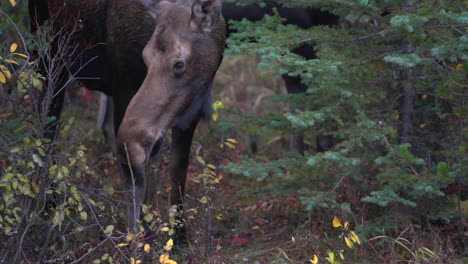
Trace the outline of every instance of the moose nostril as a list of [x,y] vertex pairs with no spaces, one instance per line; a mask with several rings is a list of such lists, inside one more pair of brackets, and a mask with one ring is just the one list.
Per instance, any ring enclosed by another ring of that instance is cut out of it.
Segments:
[[150,138],[145,138],[147,139],[142,140],[141,145],[144,147],[149,147],[153,142],[154,141]]

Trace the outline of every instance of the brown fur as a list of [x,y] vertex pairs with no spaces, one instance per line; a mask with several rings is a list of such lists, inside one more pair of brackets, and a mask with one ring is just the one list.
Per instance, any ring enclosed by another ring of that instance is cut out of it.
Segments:
[[[221,62],[225,38],[225,24],[221,14],[221,0],[181,0],[175,1],[133,0],[30,0],[30,10],[33,32],[39,24],[50,19],[55,32],[71,38],[76,51],[73,55],[73,70],[83,67],[78,76],[87,77],[83,82],[86,87],[104,92],[113,96],[115,126],[118,130],[118,148],[122,163],[127,185],[137,193],[129,196],[129,200],[136,203],[137,207],[142,204],[146,189],[146,176],[143,169],[155,143],[182,116],[194,105],[202,105],[196,102],[209,93],[209,87]],[[197,113],[192,120],[186,120],[187,133],[183,129],[175,133],[181,136],[172,143],[176,146],[174,166],[181,167],[172,170],[173,182],[179,186],[173,186],[173,197],[182,195],[178,190],[183,190],[188,154],[194,129],[199,118]],[[130,226],[135,228],[135,221],[139,216],[139,210],[129,210]],[[89,81],[89,77],[98,79]],[[199,106],[195,111],[201,111]]]

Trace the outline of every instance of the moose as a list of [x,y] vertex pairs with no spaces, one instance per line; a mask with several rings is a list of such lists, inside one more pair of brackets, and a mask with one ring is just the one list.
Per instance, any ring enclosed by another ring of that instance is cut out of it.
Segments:
[[[274,1],[265,1],[266,6],[261,7],[257,4],[252,4],[244,6],[239,6],[233,3],[224,2],[222,5],[222,12],[225,20],[236,20],[247,19],[253,21],[257,21],[263,18],[264,15],[273,13],[273,8],[277,8],[280,15],[286,18],[285,23],[297,25],[302,28],[308,28],[318,25],[325,25],[332,26],[337,25],[339,17],[335,15],[312,8],[291,8],[283,7]],[[171,160],[171,167],[170,174],[172,182],[171,186],[172,190],[176,189],[180,192],[172,192],[170,200],[176,203],[182,203],[181,194],[183,194],[185,178],[186,168],[188,164],[188,152],[190,148],[191,137],[197,121],[190,128],[191,133],[186,133],[189,137],[177,136],[178,130],[173,130],[173,142],[177,142],[177,138],[183,139],[185,143],[181,144],[177,152],[176,145],[173,145],[171,155],[179,155],[184,158],[179,159]],[[98,126],[102,128],[112,146],[115,139],[113,121],[113,102],[109,100],[107,96],[101,94],[101,99],[98,122]],[[288,93],[293,94],[306,92],[307,86],[302,83],[300,78],[283,75]],[[313,59],[317,57],[312,46],[305,44],[295,49],[294,52],[308,59]],[[292,135],[290,142],[290,149],[302,153],[304,150],[303,135]],[[325,151],[332,147],[332,141],[330,136],[317,136],[317,151]],[[227,32],[227,37],[235,31],[228,27]],[[184,161],[177,164],[177,160]]]
[[[247,19],[251,21],[257,21],[263,18],[267,14],[273,14],[273,9],[276,8],[278,12],[285,20],[284,24],[291,24],[296,25],[304,29],[319,25],[336,26],[339,21],[339,17],[333,14],[314,8],[293,8],[283,7],[275,1],[263,1],[266,5],[262,7],[256,3],[242,6],[228,2],[224,2],[222,6],[222,13],[226,21],[235,20]],[[111,121],[113,120],[112,115],[112,102],[108,103],[108,99],[105,95],[101,95],[100,107],[98,117],[98,127],[101,128],[110,142],[115,142],[113,133],[114,129]],[[285,83],[286,89],[289,94],[306,93],[308,87],[302,83],[300,77],[294,77],[284,74],[282,77]],[[303,154],[305,148],[303,135],[297,134],[290,137],[290,150]],[[300,55],[307,59],[313,59],[317,58],[313,46],[307,44],[303,44],[292,51]],[[322,152],[330,149],[333,145],[333,141],[330,136],[318,135],[316,139],[317,151]],[[227,38],[230,34],[235,32],[232,28],[227,27]]]
[[[49,116],[59,117],[63,102],[63,86],[71,74],[89,89],[100,91],[113,97],[115,131],[124,180],[129,190],[128,199],[128,225],[136,232],[136,222],[140,216],[140,207],[143,202],[147,186],[147,177],[144,168],[151,155],[159,147],[163,135],[168,129],[172,129],[171,158],[169,171],[172,181],[171,202],[180,205],[183,194],[192,136],[200,118],[211,117],[211,84],[223,57],[225,43],[226,27],[221,11],[222,0],[79,0],[28,0],[32,32],[37,32],[46,22],[52,29],[52,57],[43,56],[41,65],[50,65],[52,59],[54,63],[71,64],[62,65],[59,76],[53,80],[47,76],[49,69],[41,67],[49,88],[53,90],[54,97],[48,112]],[[64,50],[61,46],[64,42],[68,43],[70,54],[63,54]]]

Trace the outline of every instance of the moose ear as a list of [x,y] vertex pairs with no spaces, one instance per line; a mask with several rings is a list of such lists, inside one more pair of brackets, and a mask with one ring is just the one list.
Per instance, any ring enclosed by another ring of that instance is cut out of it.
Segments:
[[204,32],[209,32],[214,29],[217,25],[220,19],[222,14],[221,15],[222,1],[220,0],[195,0],[192,6],[192,14],[190,24],[192,30],[200,30]]

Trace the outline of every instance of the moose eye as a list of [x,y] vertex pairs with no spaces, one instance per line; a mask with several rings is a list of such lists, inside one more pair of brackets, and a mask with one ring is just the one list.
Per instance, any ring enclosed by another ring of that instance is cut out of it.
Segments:
[[180,77],[185,71],[185,63],[181,61],[176,61],[173,66],[173,73],[174,77]]

